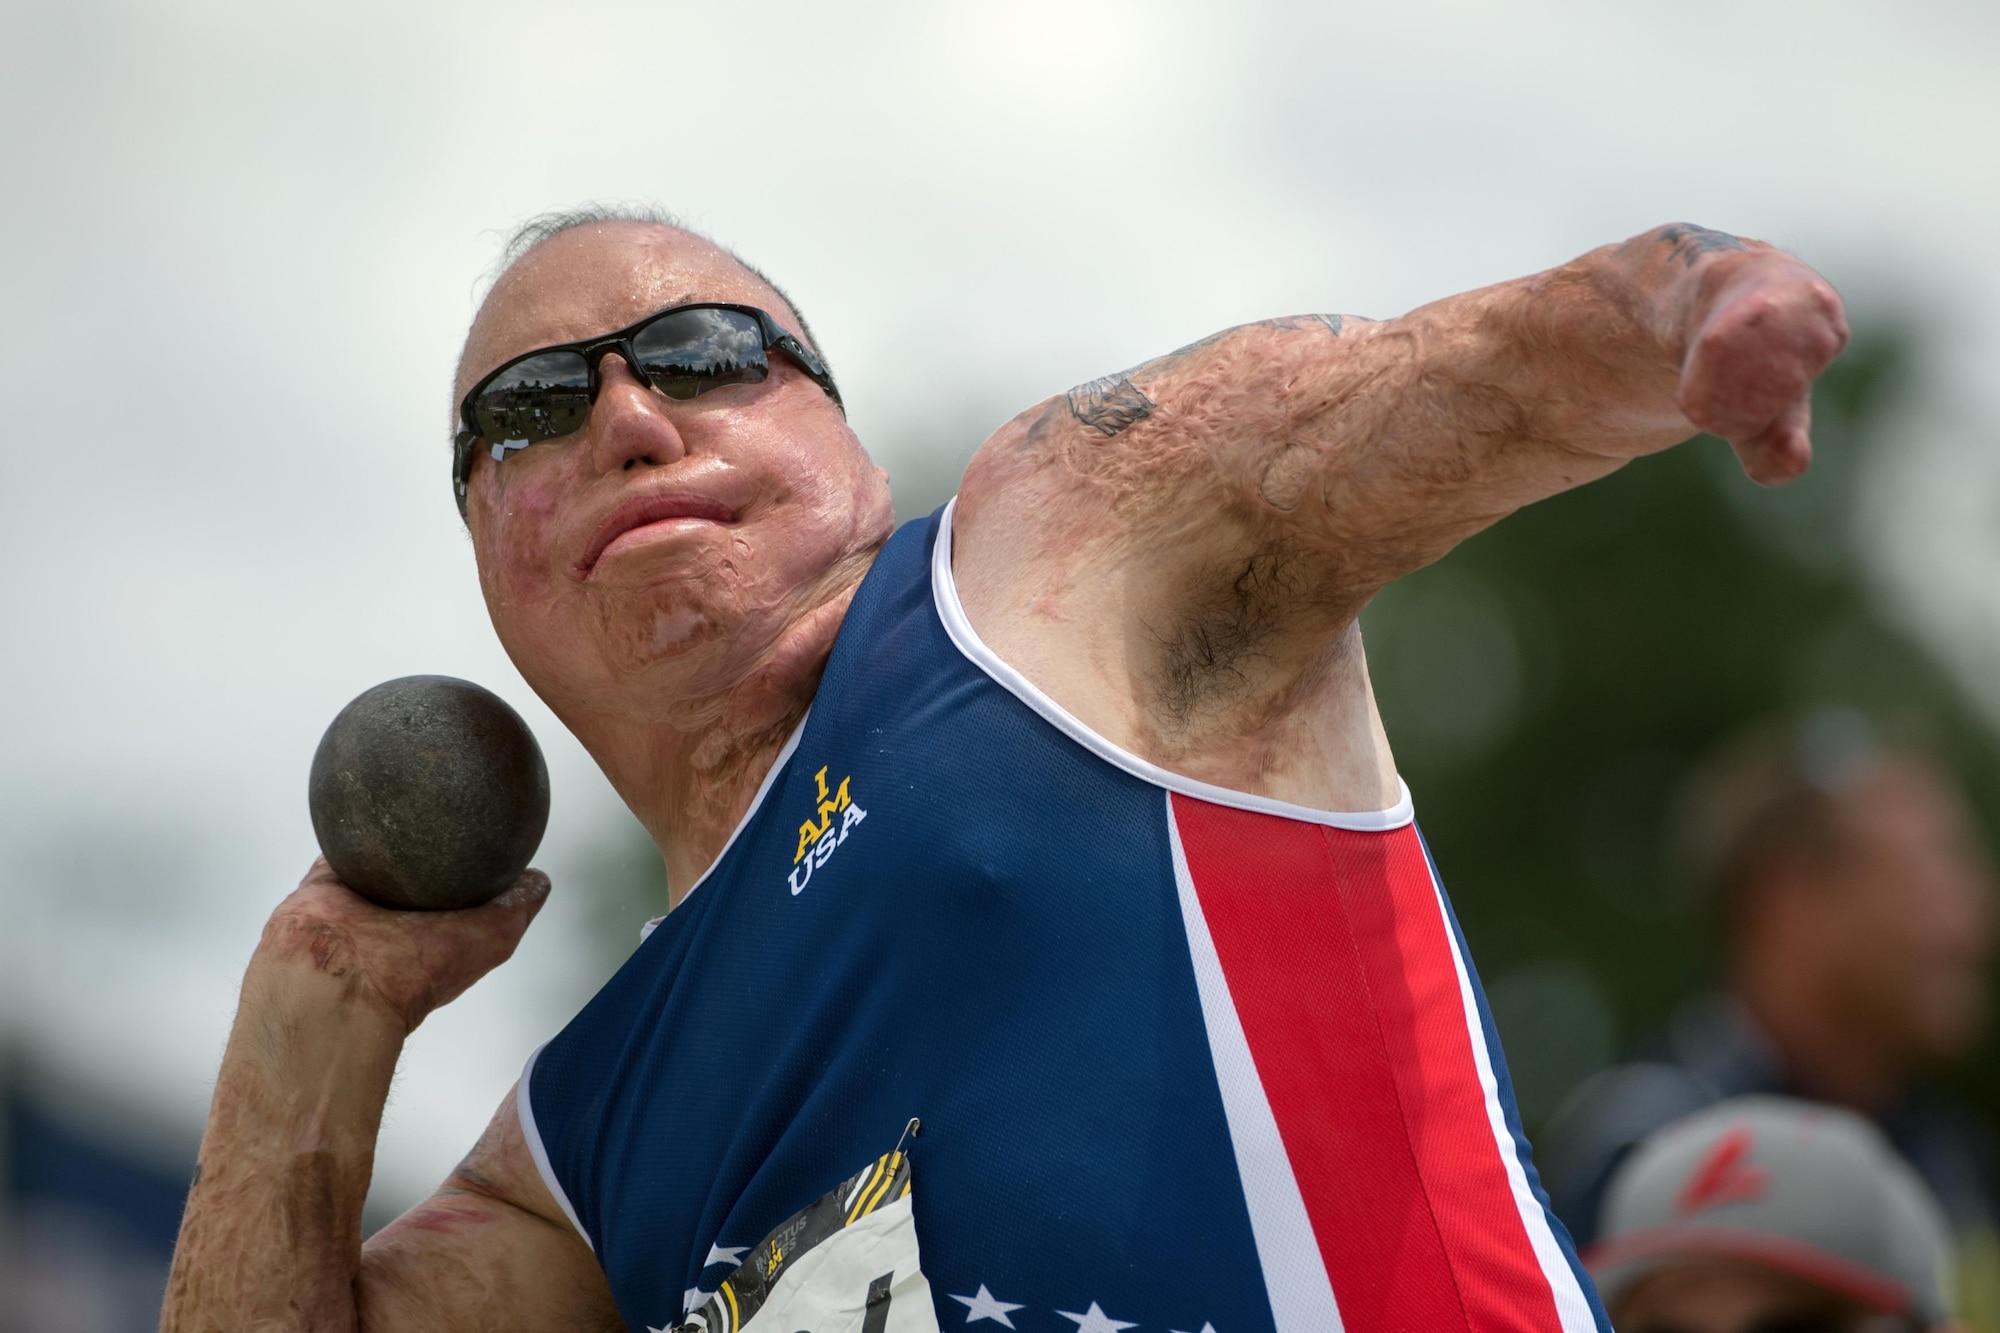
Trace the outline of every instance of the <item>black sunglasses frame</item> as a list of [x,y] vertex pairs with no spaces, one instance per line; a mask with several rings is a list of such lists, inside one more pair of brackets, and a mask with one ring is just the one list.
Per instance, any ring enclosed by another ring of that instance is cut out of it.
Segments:
[[[483,441],[474,416],[474,404],[493,381],[522,362],[554,353],[573,352],[581,356],[587,368],[589,400],[594,405],[602,386],[600,364],[604,355],[616,352],[637,377],[660,389],[641,366],[633,341],[642,331],[660,319],[691,310],[719,310],[754,318],[761,332],[765,356],[774,350],[783,354],[820,387],[844,414],[844,404],[831,374],[815,354],[767,312],[758,307],[724,302],[692,302],[659,310],[622,329],[595,338],[537,348],[507,361],[487,374],[471,388],[460,404],[461,429],[455,435],[453,461],[453,492],[462,519],[466,516],[468,488],[477,444]],[[561,435],[547,435],[519,444],[491,443],[492,455],[497,462],[508,452]]]

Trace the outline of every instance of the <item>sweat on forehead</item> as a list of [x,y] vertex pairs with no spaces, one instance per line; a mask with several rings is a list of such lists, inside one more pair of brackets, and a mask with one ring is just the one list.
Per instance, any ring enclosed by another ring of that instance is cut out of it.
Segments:
[[509,359],[537,347],[592,337],[631,323],[656,310],[691,301],[710,300],[744,303],[764,308],[811,344],[811,335],[784,294],[737,256],[699,235],[665,222],[613,218],[572,225],[540,238],[512,259],[496,280],[473,319],[461,356],[454,395],[461,395],[474,379]]

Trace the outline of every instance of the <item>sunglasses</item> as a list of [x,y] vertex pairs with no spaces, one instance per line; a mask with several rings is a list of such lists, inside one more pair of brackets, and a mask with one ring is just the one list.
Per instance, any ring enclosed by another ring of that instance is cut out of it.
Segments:
[[530,445],[582,429],[601,388],[600,360],[615,352],[637,376],[671,399],[685,400],[722,385],[763,382],[769,375],[769,353],[775,349],[795,364],[839,406],[844,406],[829,371],[813,352],[763,310],[751,306],[703,302],[672,307],[649,316],[628,327],[597,338],[542,348],[508,361],[475,384],[460,405],[462,427],[455,437],[453,476],[455,498],[462,518],[466,515],[468,486],[477,443],[488,443],[495,462]]

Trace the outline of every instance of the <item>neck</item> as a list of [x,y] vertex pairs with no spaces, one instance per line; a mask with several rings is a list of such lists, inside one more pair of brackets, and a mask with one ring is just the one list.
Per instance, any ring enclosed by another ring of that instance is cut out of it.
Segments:
[[1741,979],[1737,989],[1754,1019],[1780,1055],[1789,1081],[1802,1094],[1874,1115],[1892,1108],[1906,1090],[1909,1072],[1895,1054],[1895,1044],[1876,1031],[1865,1013],[1857,1013],[1827,988],[1799,984],[1797,980],[1775,979],[1753,972]]
[[661,849],[666,864],[671,906],[676,906],[720,855],[780,751],[809,709],[843,617],[866,568],[866,563],[787,625],[774,645],[724,687],[675,709],[672,720],[634,723],[629,716],[607,714],[566,720]]

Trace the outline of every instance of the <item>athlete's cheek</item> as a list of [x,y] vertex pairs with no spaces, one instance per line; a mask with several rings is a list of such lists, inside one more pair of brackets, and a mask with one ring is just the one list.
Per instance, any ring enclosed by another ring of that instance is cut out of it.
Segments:
[[501,472],[488,492],[477,544],[482,581],[490,596],[512,601],[548,596],[567,567],[562,548],[564,501],[568,491],[561,467],[534,467],[535,460],[523,458]]
[[853,549],[856,525],[853,493],[818,476],[808,484],[794,486],[781,502],[771,506],[757,521],[745,525],[736,558],[738,574],[745,579],[747,598],[766,609],[795,592],[815,592],[818,579]]
[[494,628],[512,660],[538,691],[562,693],[579,669],[572,634],[582,589],[567,571],[560,540],[563,490],[556,475],[539,475],[528,458],[508,459],[501,478],[475,496],[474,533],[480,585]]

